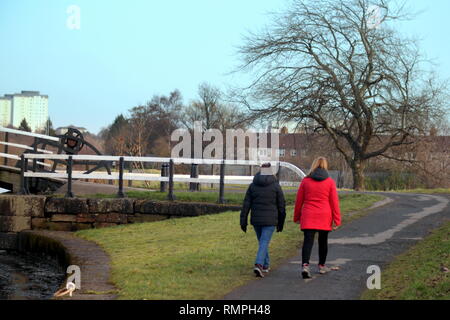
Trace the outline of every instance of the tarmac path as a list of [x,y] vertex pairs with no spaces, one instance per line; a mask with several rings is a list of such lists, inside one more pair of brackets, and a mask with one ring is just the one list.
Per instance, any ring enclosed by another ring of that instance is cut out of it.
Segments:
[[[388,205],[374,209],[365,216],[349,223],[329,235],[328,266],[339,266],[340,270],[331,272],[325,275],[319,275],[317,271],[318,247],[316,238],[311,259],[312,279],[305,280],[300,277],[301,257],[300,253],[272,271],[263,279],[256,279],[247,285],[238,288],[225,296],[224,300],[322,300],[339,299],[350,300],[359,299],[362,293],[366,288],[367,279],[372,275],[368,273],[368,266],[376,265],[381,268],[381,287],[383,276],[383,268],[397,256],[402,253],[428,235],[432,230],[437,228],[450,219],[450,195],[428,195],[389,193],[382,194],[394,200]],[[299,239],[304,236],[299,230]]]

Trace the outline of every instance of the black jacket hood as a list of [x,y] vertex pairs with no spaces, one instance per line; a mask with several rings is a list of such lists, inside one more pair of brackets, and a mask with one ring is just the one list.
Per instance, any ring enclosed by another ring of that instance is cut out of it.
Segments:
[[327,171],[327,170],[320,168],[318,168],[312,172],[309,176],[310,177],[315,180],[318,181],[323,181],[330,177]]
[[255,176],[253,180],[253,183],[260,186],[267,186],[275,182],[276,180],[275,176],[271,175],[262,175],[259,171]]

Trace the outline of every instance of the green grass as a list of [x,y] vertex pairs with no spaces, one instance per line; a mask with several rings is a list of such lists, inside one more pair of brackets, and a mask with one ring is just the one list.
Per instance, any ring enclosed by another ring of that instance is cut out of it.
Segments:
[[[182,192],[174,192],[177,201],[190,202],[207,202],[214,203],[218,201],[219,197],[219,192],[192,192],[184,191]],[[126,196],[130,198],[146,199],[159,201],[163,201],[167,200],[167,192],[163,193],[156,191],[152,192],[144,191],[126,191]],[[225,192],[225,200],[227,204],[242,204],[245,196],[245,192]],[[286,193],[285,195],[286,203],[289,204],[294,204],[296,193]],[[103,194],[95,194],[86,196],[90,198],[111,198],[111,195]]]
[[446,273],[441,270],[442,265],[450,269],[450,221],[442,227],[435,231],[428,237],[403,254],[398,257],[382,272],[381,285],[381,290],[368,290],[363,294],[362,299],[369,300],[450,300],[450,273]]
[[[218,192],[174,192],[177,201],[182,202],[202,202],[217,203],[219,196]],[[348,206],[349,212],[358,210],[363,207],[369,206],[373,199],[380,196],[378,196],[359,194],[344,194],[340,195],[341,201],[351,197],[352,201],[345,204]],[[167,193],[140,191],[130,191],[125,193],[128,198],[146,199],[160,201],[167,201]],[[225,194],[225,200],[227,204],[237,205],[241,205],[245,197],[245,193],[229,192]],[[296,193],[284,193],[286,205],[294,205],[295,203]],[[111,195],[103,194],[93,194],[95,195],[81,196],[79,197],[98,198],[111,198]]]
[[[119,290],[119,299],[217,299],[239,286],[254,278],[250,268],[253,264],[257,246],[256,238],[251,226],[246,234],[239,230],[239,212],[225,212],[227,213],[190,218],[172,219],[158,222],[128,225],[110,228],[79,231],[77,235],[85,239],[95,241],[110,255],[112,262],[112,280]],[[301,235],[297,225],[292,222],[293,209],[290,205],[284,232],[275,234],[271,243],[271,251],[272,267],[275,267],[287,258],[295,254],[301,243]],[[341,205],[344,221],[348,221],[345,213],[365,208],[382,199],[382,196],[354,194],[341,196]]]

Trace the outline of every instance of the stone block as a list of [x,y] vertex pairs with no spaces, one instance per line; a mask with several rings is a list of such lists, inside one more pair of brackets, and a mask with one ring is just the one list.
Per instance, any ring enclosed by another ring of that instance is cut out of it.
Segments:
[[96,221],[96,216],[97,215],[93,214],[81,213],[83,214],[78,214],[76,217],[76,222],[79,223],[92,223]]
[[48,213],[73,214],[88,213],[88,207],[86,199],[71,198],[50,198],[46,200],[45,208],[45,212]]
[[74,231],[90,229],[92,229],[92,224],[88,223],[77,223],[73,225]]
[[97,214],[95,220],[96,222],[103,223],[125,224],[128,222],[128,217],[126,214],[116,213],[107,213],[103,214]]
[[156,202],[147,200],[136,200],[135,205],[135,213],[150,214],[155,214],[156,211],[155,210]]
[[77,222],[77,217],[76,215],[60,214],[54,214],[53,216],[52,214],[51,221],[54,222]]
[[48,230],[57,231],[74,231],[74,229],[71,222],[48,222],[47,224],[47,228]]
[[204,211],[205,209],[204,204],[198,203],[174,203],[169,206],[169,215],[173,217],[192,217],[201,215]]
[[48,227],[48,225],[49,219],[45,218],[32,218],[31,223],[31,228],[34,230],[38,230],[47,229]]
[[31,230],[31,217],[17,216],[0,216],[0,232],[18,232],[26,230]]
[[31,196],[9,195],[0,196],[0,215],[5,216],[11,216],[34,217],[44,217],[45,197],[41,196]]
[[88,201],[89,213],[108,213],[115,212],[127,214],[133,214],[134,211],[133,200],[129,199],[89,199]]

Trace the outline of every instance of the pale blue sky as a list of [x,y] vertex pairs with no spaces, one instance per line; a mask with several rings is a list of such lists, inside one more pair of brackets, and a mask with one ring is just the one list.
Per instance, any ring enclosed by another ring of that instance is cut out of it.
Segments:
[[[223,88],[228,84],[241,84],[246,77],[236,74],[232,76],[226,75],[239,63],[235,48],[242,43],[243,36],[250,30],[256,30],[271,22],[268,12],[281,10],[287,3],[283,0],[140,0],[117,1],[94,0],[0,0],[0,95],[27,90],[37,90],[49,95],[50,116],[55,127],[72,124],[85,127],[96,133],[103,127],[111,123],[117,114],[126,112],[130,107],[148,101],[155,94],[167,94],[175,88],[180,89],[186,103],[196,97],[198,85],[205,81]],[[450,43],[448,34],[450,30],[450,0],[410,0],[408,5],[415,10],[427,10],[413,21],[405,23],[402,30],[423,37],[423,48],[429,58],[436,58],[441,76],[450,78]],[[69,30],[66,25],[68,7],[73,4],[81,8],[81,30]]]

